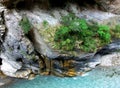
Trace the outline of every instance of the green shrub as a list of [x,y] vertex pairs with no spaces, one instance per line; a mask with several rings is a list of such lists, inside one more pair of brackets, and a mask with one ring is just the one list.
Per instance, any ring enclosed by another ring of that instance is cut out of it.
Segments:
[[23,17],[19,24],[23,30],[25,34],[29,34],[28,33],[31,29],[31,24],[29,20],[26,16],[23,16]]
[[[98,47],[100,47],[101,44],[106,44],[110,42],[111,40],[111,36],[109,27],[105,25],[89,24],[85,19],[81,19],[77,17],[72,14],[70,14],[68,15],[63,17],[61,21],[62,25],[61,27],[57,29],[54,38],[55,36],[54,41],[55,41],[58,48],[60,49],[67,50],[71,50],[71,51],[75,49],[76,49],[76,43],[77,45],[80,50],[87,52],[91,52],[95,51]],[[77,44],[76,41],[81,42],[79,43]],[[97,42],[98,40],[100,44],[97,44]]]
[[110,41],[111,39],[110,28],[106,25],[101,25],[99,26],[98,27],[98,33],[100,38],[106,43]]

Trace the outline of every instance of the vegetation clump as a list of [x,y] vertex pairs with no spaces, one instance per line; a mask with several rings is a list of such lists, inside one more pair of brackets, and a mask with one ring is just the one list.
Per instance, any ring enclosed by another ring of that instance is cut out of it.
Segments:
[[70,51],[72,50],[79,49],[86,52],[92,52],[94,51],[99,47],[109,43],[111,40],[110,28],[106,25],[91,24],[86,21],[85,19],[81,19],[77,17],[72,14],[70,14],[68,15],[63,17],[61,22],[62,24],[62,26],[56,30],[55,36],[54,37],[54,41],[55,41],[58,48],[61,49]]
[[[43,37],[43,38],[50,46],[56,50],[60,50],[61,52],[68,51],[70,52],[68,53],[75,53],[72,51],[77,51],[79,50],[85,52],[94,52],[98,49],[104,46],[105,45],[110,43],[113,39],[120,38],[120,24],[116,25],[114,29],[111,28],[107,25],[101,25],[96,23],[92,23],[85,20],[86,19],[81,19],[77,17],[73,14],[69,14],[69,15],[62,17],[61,21],[61,25],[54,26],[50,26],[48,22],[45,20],[43,21],[42,26],[39,31],[39,32]],[[32,26],[27,17],[23,17],[23,18],[20,22],[20,26],[21,26],[25,34],[28,34]]]

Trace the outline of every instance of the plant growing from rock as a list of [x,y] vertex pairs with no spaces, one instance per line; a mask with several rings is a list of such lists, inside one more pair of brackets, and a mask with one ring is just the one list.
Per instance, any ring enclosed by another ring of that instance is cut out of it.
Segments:
[[45,21],[44,19],[43,23],[42,23],[45,28],[50,25],[49,24],[46,20]]
[[31,26],[32,27],[30,22],[28,18],[25,16],[23,16],[23,17],[19,24],[23,30],[25,34],[29,34],[27,33],[31,30]]
[[[86,52],[91,52],[92,50],[92,52],[96,50],[96,49],[102,45],[104,45],[110,42],[111,40],[111,36],[109,27],[106,25],[90,24],[84,19],[81,19],[72,14],[70,14],[68,15],[63,17],[61,21],[62,25],[60,28],[58,28],[56,32],[54,38],[55,36],[54,41],[55,41],[58,48],[59,49],[67,50],[70,51],[74,50],[78,48],[79,49]],[[100,44],[97,44],[98,43]],[[76,47],[77,45],[77,48]]]
[[98,31],[97,31],[99,35],[100,38],[105,42],[109,42],[111,38],[110,29],[107,25],[101,25],[99,26],[98,27]]

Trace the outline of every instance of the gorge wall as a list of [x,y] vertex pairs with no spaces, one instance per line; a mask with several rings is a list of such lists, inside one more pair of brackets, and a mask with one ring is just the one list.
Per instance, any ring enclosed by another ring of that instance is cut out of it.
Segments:
[[[21,78],[31,79],[35,77],[35,75],[54,75],[63,77],[67,76],[69,77],[73,76],[82,75],[88,71],[92,70],[94,68],[98,65],[105,66],[116,66],[120,65],[120,61],[119,60],[120,58],[119,53],[120,45],[119,40],[111,43],[102,48],[95,53],[89,53],[74,55],[65,54],[54,51],[44,40],[44,38],[38,33],[40,26],[44,20],[48,20],[46,21],[51,25],[59,25],[60,23],[60,17],[71,12],[71,13],[75,13],[76,16],[87,19],[87,20],[91,19],[96,21],[94,22],[103,23],[101,22],[108,24],[107,23],[111,22],[111,24],[115,23],[119,23],[120,15],[119,17],[120,11],[120,4],[119,0],[86,0],[0,0],[0,69],[2,74],[8,76],[12,77]],[[23,15],[29,18],[31,25],[32,23],[32,28],[28,35],[25,35],[22,29],[19,24],[19,22],[23,19]],[[107,61],[106,58],[110,58]],[[115,60],[112,59],[115,58]]]

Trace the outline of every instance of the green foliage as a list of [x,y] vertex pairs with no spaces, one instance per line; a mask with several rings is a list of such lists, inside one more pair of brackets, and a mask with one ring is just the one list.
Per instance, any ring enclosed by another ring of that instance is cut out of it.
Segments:
[[28,33],[31,29],[31,24],[29,20],[26,16],[23,16],[23,17],[19,24],[23,30],[25,34],[29,34]]
[[43,24],[44,27],[47,27],[49,24],[45,19],[42,24]]
[[[61,21],[62,25],[61,27],[57,29],[54,38],[55,36],[54,40],[56,43],[56,44],[59,49],[68,50],[72,50],[76,49],[76,47],[77,45],[79,49],[83,51],[89,52],[93,51],[92,52],[96,50],[98,46],[99,48],[101,43],[102,44],[106,44],[110,42],[111,38],[110,30],[108,26],[104,25],[90,24],[85,20],[83,19],[81,19],[77,17],[72,14],[70,14],[68,15],[63,17]],[[99,44],[97,44],[98,40],[100,44]],[[80,42],[81,43],[76,43],[76,42]]]
[[98,33],[100,38],[105,42],[110,42],[111,36],[110,32],[110,28],[106,25],[102,25],[98,26]]
[[80,45],[80,49],[87,52],[93,51],[97,48],[95,47],[96,45],[95,41],[91,38],[86,38],[83,42],[83,43],[84,44]]

